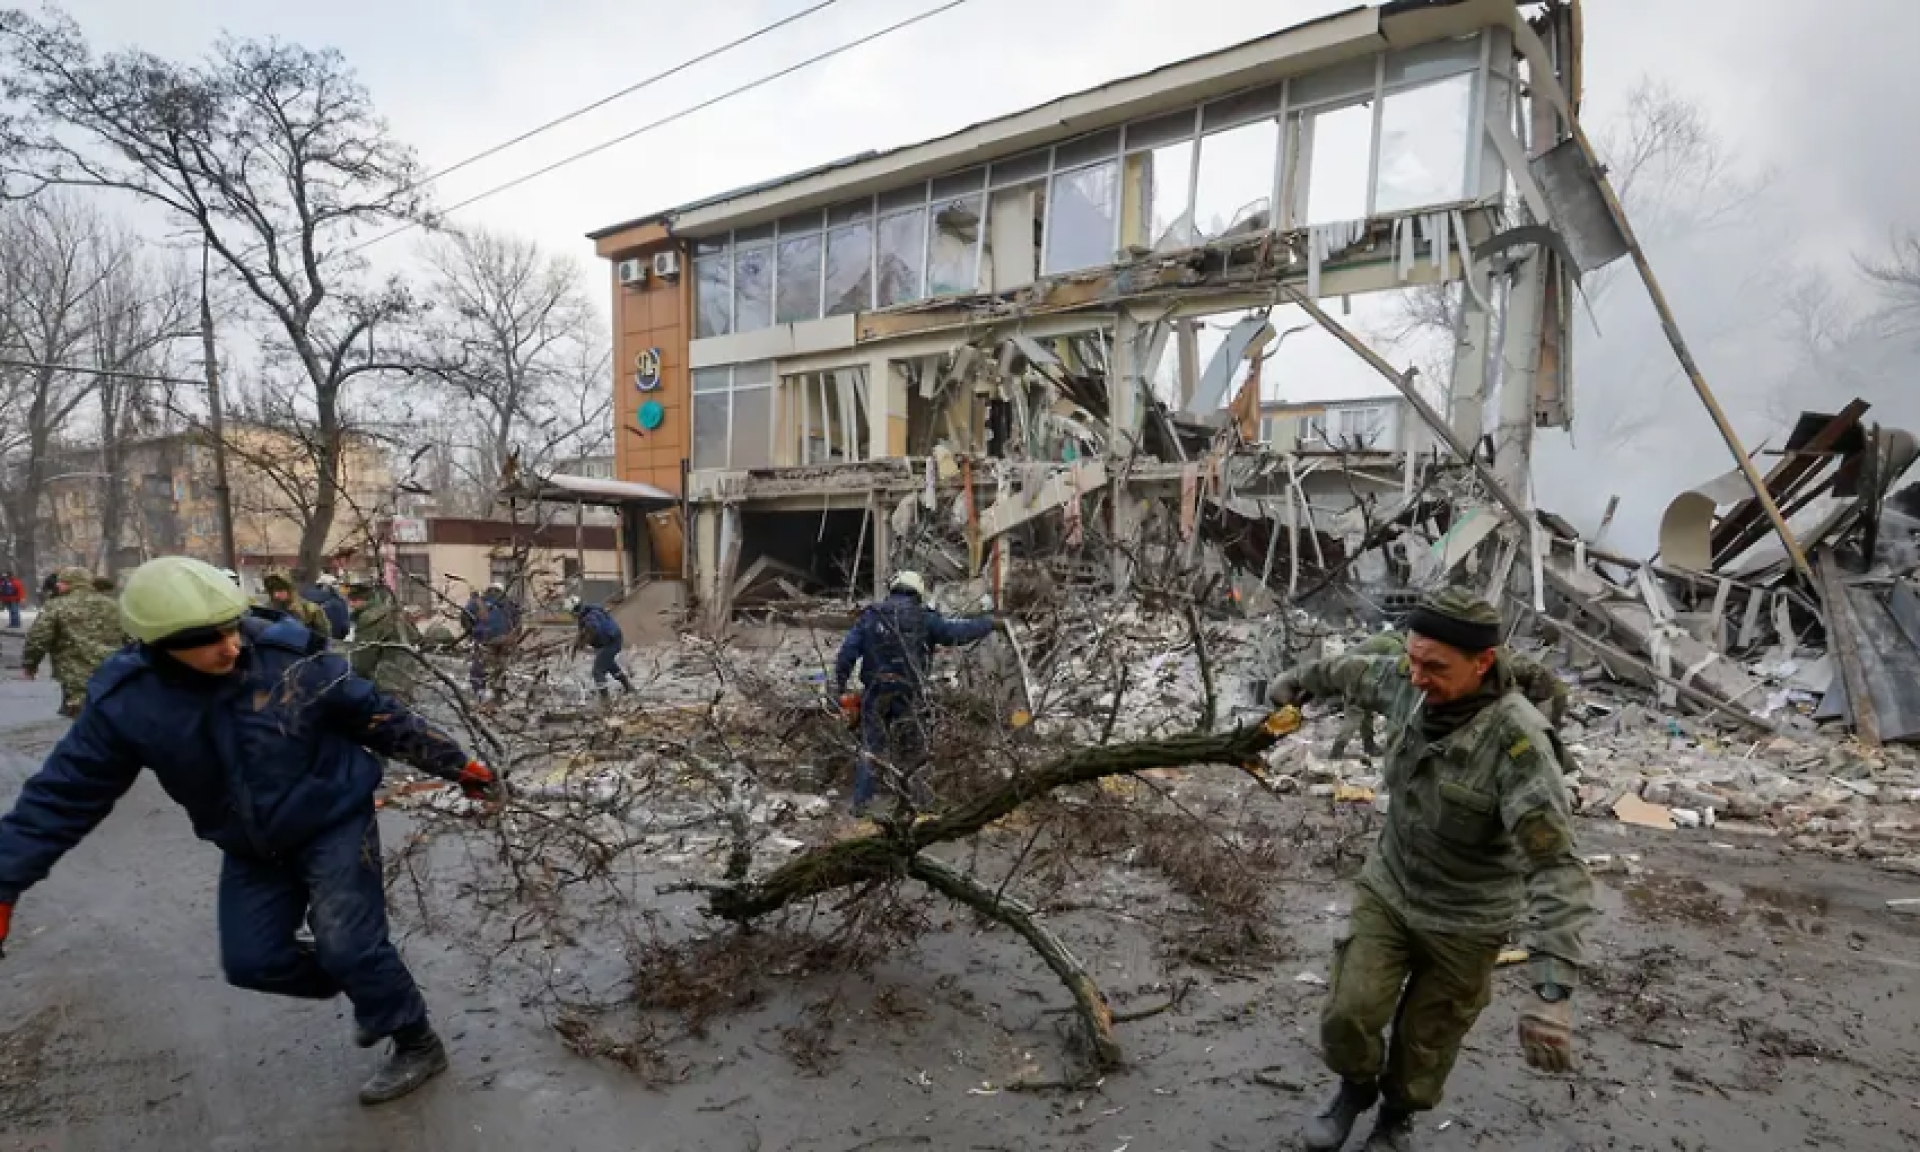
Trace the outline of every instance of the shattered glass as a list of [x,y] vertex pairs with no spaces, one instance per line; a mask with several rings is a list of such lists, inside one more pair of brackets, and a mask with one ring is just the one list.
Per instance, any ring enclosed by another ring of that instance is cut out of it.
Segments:
[[929,296],[971,294],[979,291],[978,256],[981,222],[981,197],[976,194],[952,198],[936,203],[931,222],[931,254],[927,290]]
[[1129,233],[1124,239],[1125,244],[1165,252],[1191,247],[1198,241],[1191,212],[1193,141],[1184,141],[1127,157],[1127,192]]
[[817,233],[782,239],[779,243],[777,257],[777,279],[776,322],[782,324],[817,319],[820,315],[820,279],[822,252],[822,239]]
[[850,314],[869,309],[873,306],[873,280],[874,226],[870,220],[830,229],[826,235],[825,316]]
[[730,261],[725,251],[713,255],[697,257],[693,262],[696,282],[696,338],[704,338],[726,335],[732,331],[731,314]]
[[926,239],[925,209],[915,209],[882,217],[879,224],[877,266],[878,271],[877,306],[882,308],[911,301],[920,298]]
[[1308,149],[1307,196],[1303,222],[1308,226],[1365,219],[1367,215],[1369,170],[1371,161],[1373,113],[1371,104],[1360,104],[1309,115],[1302,126],[1310,145]]
[[1260,231],[1272,226],[1271,204],[1278,161],[1280,133],[1277,120],[1262,120],[1206,136],[1202,140],[1193,220],[1202,239],[1211,240],[1233,233]]
[[734,301],[733,326],[735,331],[744,332],[763,329],[773,324],[773,250],[771,245],[737,246],[734,255]]
[[1378,177],[1375,189],[1375,214],[1381,214],[1456,201],[1464,195],[1474,78],[1467,74],[1386,96],[1382,113]]
[[1117,165],[1112,160],[1056,175],[1046,230],[1045,270],[1050,273],[1064,273],[1113,263],[1116,231]]

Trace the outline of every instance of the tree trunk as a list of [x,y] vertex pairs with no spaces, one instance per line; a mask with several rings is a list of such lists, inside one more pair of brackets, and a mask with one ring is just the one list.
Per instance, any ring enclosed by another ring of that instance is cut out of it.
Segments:
[[303,582],[315,579],[322,568],[337,510],[341,467],[342,439],[337,410],[338,394],[335,386],[316,380],[319,450],[316,454],[316,489],[314,505],[304,523],[300,542],[296,576]]

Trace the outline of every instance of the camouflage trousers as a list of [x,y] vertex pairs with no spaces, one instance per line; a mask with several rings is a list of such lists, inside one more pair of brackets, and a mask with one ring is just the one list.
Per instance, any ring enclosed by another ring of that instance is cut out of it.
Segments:
[[[1321,1018],[1322,1057],[1331,1071],[1352,1082],[1379,1081],[1385,1100],[1403,1110],[1428,1110],[1437,1106],[1466,1035],[1490,999],[1493,975],[1503,936],[1438,934],[1414,931],[1392,907],[1365,887],[1358,888],[1347,936],[1336,945],[1330,996]],[[1391,1039],[1382,1039],[1391,1024]]]

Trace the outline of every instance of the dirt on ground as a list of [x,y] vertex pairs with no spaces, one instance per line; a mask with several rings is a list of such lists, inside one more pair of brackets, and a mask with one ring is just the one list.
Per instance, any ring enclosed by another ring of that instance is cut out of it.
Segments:
[[[143,780],[102,828],[22,901],[0,977],[0,1149],[60,1150],[763,1149],[1007,1149],[1082,1152],[1289,1149],[1328,1085],[1315,1051],[1329,952],[1350,901],[1350,877],[1372,833],[1364,805],[1234,792],[1230,845],[1213,855],[1184,855],[1159,838],[1061,869],[1042,911],[1114,1000],[1126,1067],[1090,1076],[1063,987],[1019,940],[908,884],[888,906],[884,950],[840,955],[829,908],[772,925],[749,945],[718,943],[695,892],[653,895],[656,882],[685,873],[688,859],[654,858],[628,878],[644,909],[608,905],[565,938],[515,939],[515,914],[477,904],[472,881],[494,866],[483,838],[435,847],[425,876],[401,878],[392,891],[398,934],[453,1052],[454,1071],[415,1097],[379,1110],[357,1108],[352,1092],[375,1060],[351,1047],[345,1007],[272,1000],[221,983],[213,909],[218,853],[192,840],[179,810]],[[1525,966],[1506,967],[1438,1110],[1421,1120],[1420,1148],[1442,1150],[1890,1150],[1920,1147],[1920,917],[1888,910],[1886,900],[1920,896],[1920,880],[1708,830],[1662,833],[1591,820],[1579,825],[1583,852],[1638,857],[1637,872],[1602,873],[1590,969],[1577,996],[1579,1071],[1560,1077],[1527,1071],[1514,1040]],[[0,695],[0,802],[6,802],[55,737],[39,698],[8,684]],[[1013,824],[987,836],[969,863],[986,878],[1018,857],[1028,837]],[[1222,933],[1216,906],[1244,901],[1251,876],[1267,904],[1263,931]],[[1200,815],[1230,799],[1172,778],[1158,782]],[[381,820],[390,853],[415,830],[404,812]]]

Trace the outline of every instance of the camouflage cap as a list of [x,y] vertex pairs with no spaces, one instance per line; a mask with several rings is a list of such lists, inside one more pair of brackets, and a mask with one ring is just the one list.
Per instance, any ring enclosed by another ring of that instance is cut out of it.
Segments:
[[56,580],[67,585],[70,590],[93,587],[94,575],[90,569],[78,566],[70,566],[59,569],[56,574]]
[[283,590],[288,591],[293,591],[295,587],[291,574],[286,569],[274,568],[266,571],[262,578],[263,587],[270,592]]
[[1448,587],[1424,596],[1407,620],[1409,631],[1466,651],[1479,652],[1498,646],[1502,621],[1498,610],[1484,599],[1463,588]]

